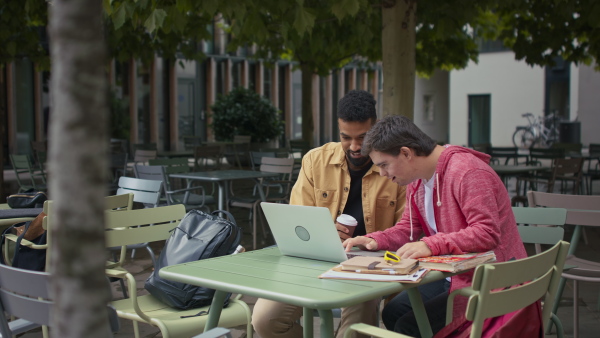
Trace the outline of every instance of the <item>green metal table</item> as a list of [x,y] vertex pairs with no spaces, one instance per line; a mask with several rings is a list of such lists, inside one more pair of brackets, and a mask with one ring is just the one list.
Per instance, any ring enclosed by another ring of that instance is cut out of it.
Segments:
[[416,286],[442,279],[454,275],[446,272],[431,271],[418,283],[380,282],[325,279],[318,279],[319,275],[336,265],[335,263],[293,257],[282,255],[277,247],[264,249],[170,266],[161,269],[159,275],[166,279],[184,283],[212,288],[216,290],[211,306],[205,331],[217,326],[225,296],[230,292],[268,299],[304,307],[304,337],[311,338],[313,331],[313,309],[317,310],[321,319],[320,333],[322,338],[333,337],[334,331],[332,309],[353,305],[401,291],[407,290],[416,317],[423,337],[431,337],[432,333],[420,294]]

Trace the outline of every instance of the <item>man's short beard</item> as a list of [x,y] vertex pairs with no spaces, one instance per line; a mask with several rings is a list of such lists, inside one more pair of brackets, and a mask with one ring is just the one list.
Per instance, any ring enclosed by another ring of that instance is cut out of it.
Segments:
[[364,156],[360,158],[352,158],[350,154],[352,153],[350,152],[352,151],[348,150],[346,152],[346,157],[349,163],[350,162],[353,166],[360,168],[366,165],[371,160],[369,156]]

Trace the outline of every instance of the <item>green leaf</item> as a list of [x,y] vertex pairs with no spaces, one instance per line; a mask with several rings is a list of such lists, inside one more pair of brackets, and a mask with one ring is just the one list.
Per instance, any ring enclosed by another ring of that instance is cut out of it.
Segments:
[[313,28],[316,16],[304,8],[299,7],[296,12],[294,23],[294,27],[300,36],[304,35],[305,32],[310,30]]
[[202,7],[206,13],[207,12],[210,16],[214,16],[217,11],[219,3],[219,0],[204,0],[206,1],[202,1]]
[[192,1],[190,0],[177,0],[176,2],[176,6],[179,11],[184,13],[192,10],[193,8]]
[[149,33],[153,33],[155,29],[160,28],[163,26],[164,20],[166,16],[166,12],[162,9],[155,9],[146,20],[144,24],[144,26]]
[[341,0],[333,4],[331,10],[336,17],[341,20],[348,15],[355,16],[358,12],[360,5],[358,0]]
[[106,14],[110,16],[112,13],[111,0],[103,0],[103,8],[106,13]]
[[125,6],[121,5],[120,4],[114,13],[113,17],[113,21],[114,29],[117,30],[122,27],[125,22],[126,14]]

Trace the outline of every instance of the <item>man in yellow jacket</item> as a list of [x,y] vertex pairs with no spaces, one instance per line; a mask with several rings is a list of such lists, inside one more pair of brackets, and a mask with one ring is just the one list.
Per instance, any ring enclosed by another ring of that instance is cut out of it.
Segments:
[[[329,209],[333,219],[342,214],[348,214],[354,217],[358,223],[352,237],[360,236],[392,227],[401,218],[405,202],[405,188],[395,184],[379,174],[379,168],[374,166],[370,158],[361,155],[362,142],[365,135],[377,120],[374,97],[369,93],[361,90],[352,90],[338,102],[338,123],[341,142],[332,142],[311,150],[303,157],[301,171],[291,193],[290,204],[325,207]],[[252,322],[254,328],[262,338],[302,338],[302,327],[298,322],[303,308],[259,298],[254,308]],[[337,336],[342,337],[348,326],[360,322],[367,323],[378,326],[376,308],[380,299],[342,309],[341,325]],[[335,222],[342,241],[349,238],[346,228]]]

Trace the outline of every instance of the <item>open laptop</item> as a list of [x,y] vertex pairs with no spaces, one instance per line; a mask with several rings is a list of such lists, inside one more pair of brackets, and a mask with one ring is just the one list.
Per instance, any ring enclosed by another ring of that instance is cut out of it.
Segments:
[[383,256],[383,252],[373,252],[363,251],[356,248],[350,253],[345,252],[329,210],[324,207],[317,207],[293,205],[261,202],[261,206],[276,242],[281,253],[285,255],[339,263],[357,255],[379,257]]

